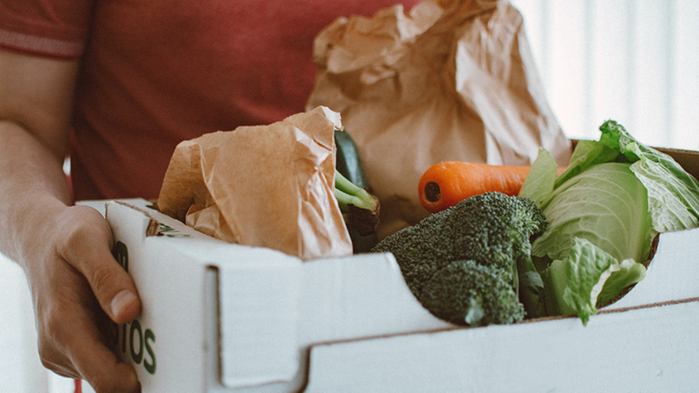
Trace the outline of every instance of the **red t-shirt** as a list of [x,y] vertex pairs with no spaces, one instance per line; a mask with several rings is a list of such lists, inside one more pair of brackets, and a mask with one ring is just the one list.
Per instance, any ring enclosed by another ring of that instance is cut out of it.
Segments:
[[[136,2],[124,0],[0,0],[0,47],[41,55],[74,59],[82,57],[82,66],[77,88],[71,149],[72,178],[76,199],[94,199],[132,197],[156,198],[170,157],[177,143],[216,130],[231,130],[241,125],[268,124],[303,110],[314,83],[316,68],[312,61],[312,41],[319,31],[338,17],[356,14],[371,16],[379,9],[395,4],[394,0],[294,0],[272,1],[246,0],[153,0]],[[417,1],[407,1],[406,10]]]

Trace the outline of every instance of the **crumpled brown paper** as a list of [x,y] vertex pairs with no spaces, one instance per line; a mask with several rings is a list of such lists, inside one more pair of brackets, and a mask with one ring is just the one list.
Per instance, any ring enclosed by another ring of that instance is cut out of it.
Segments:
[[560,165],[567,165],[571,152],[571,142],[563,133],[549,106],[537,74],[520,13],[506,1],[466,0],[425,0],[406,14],[400,5],[379,11],[371,19],[357,16],[338,19],[316,37],[314,55],[319,71],[315,88],[308,101],[308,108],[323,104],[342,114],[343,125],[358,145],[370,187],[382,204],[380,238],[417,222],[428,214],[419,203],[417,188],[420,177],[431,166],[442,161],[456,160],[515,165],[530,165],[541,147],[546,148]]
[[265,126],[248,126],[229,131],[211,133],[179,144],[172,156],[157,202],[159,210],[210,236],[233,243],[271,248],[305,259],[352,255],[352,244],[338,205],[333,195],[335,170],[334,130],[342,127],[339,114],[321,106],[313,110],[292,116],[280,122]]

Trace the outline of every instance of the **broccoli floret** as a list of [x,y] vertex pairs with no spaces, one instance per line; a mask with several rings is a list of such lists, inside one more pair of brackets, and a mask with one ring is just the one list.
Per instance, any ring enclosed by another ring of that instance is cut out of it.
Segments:
[[438,271],[424,284],[421,299],[421,303],[436,316],[455,324],[466,324],[471,326],[493,324],[507,324],[521,321],[524,317],[525,311],[514,290],[509,283],[513,278],[505,270],[493,265],[481,265],[471,260],[465,261],[454,261]]
[[[517,307],[501,307],[510,302],[498,303],[485,300],[501,297],[509,300],[514,293],[515,301],[519,295],[518,264],[530,276],[533,266],[530,255],[532,237],[542,233],[547,225],[546,217],[531,200],[498,193],[490,192],[463,200],[455,206],[429,216],[413,226],[404,229],[384,239],[372,249],[376,252],[390,252],[394,254],[408,286],[425,307],[438,317],[454,322],[465,323],[462,306],[454,309],[448,318],[442,306],[438,315],[431,308],[435,309],[439,291],[453,293],[443,297],[446,304],[470,304],[474,301],[486,307],[497,307],[485,310],[483,319],[470,318],[474,323],[467,324],[504,323],[521,320],[523,315]],[[444,278],[435,279],[456,269],[442,270],[456,261],[473,261],[469,264],[457,263],[461,270],[487,265],[488,271],[475,271],[471,274],[459,273],[463,277],[454,279],[459,292],[463,292],[464,299],[459,301],[449,299],[459,294],[452,288],[439,289],[440,283],[452,283]],[[476,284],[475,277],[482,277],[491,284]]]

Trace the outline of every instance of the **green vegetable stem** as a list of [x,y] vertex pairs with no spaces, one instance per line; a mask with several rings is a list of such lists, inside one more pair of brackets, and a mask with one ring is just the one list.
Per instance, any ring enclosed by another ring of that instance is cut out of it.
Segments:
[[335,172],[335,182],[334,195],[337,200],[348,227],[356,229],[360,235],[365,236],[370,235],[375,233],[379,223],[380,204],[378,198],[371,194],[366,190],[357,186],[344,177],[337,169]]
[[[363,204],[370,208],[365,212],[357,212],[358,208],[349,198],[355,191],[341,192],[341,188],[349,188],[358,192],[357,188],[363,189],[370,194],[370,190],[358,148],[350,134],[344,130],[335,130],[334,137],[336,145],[336,173],[341,174],[342,178],[336,177],[336,195],[344,216],[352,242],[354,254],[367,252],[379,241],[376,231],[379,221],[379,204],[372,199],[362,193]],[[360,215],[359,223],[355,222],[355,214]],[[352,183],[347,187],[342,186],[347,182]],[[372,207],[375,202],[377,208]],[[348,223],[348,219],[353,221]]]

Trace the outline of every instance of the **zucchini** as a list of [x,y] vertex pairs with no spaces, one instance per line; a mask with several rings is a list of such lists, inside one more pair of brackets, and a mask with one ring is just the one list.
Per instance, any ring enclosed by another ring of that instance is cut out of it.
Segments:
[[[346,131],[336,130],[334,136],[336,147],[336,169],[351,182],[359,187],[370,191],[369,186],[358,149],[350,134]],[[378,236],[376,233],[365,236],[360,235],[354,228],[348,228],[353,246],[353,251],[355,254],[368,252],[374,245],[378,243]]]

